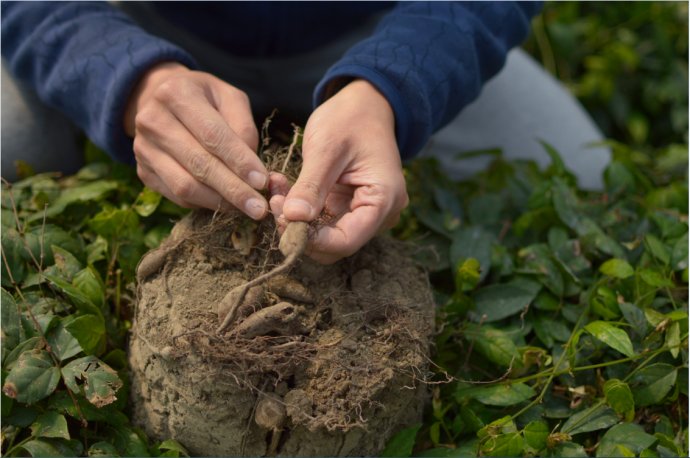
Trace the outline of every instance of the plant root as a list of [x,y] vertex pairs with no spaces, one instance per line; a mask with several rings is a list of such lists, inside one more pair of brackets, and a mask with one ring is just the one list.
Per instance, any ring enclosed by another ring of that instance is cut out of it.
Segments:
[[[235,319],[240,305],[244,302],[244,299],[250,289],[256,286],[261,285],[270,279],[287,271],[294,265],[306,249],[308,232],[308,223],[300,221],[295,221],[289,223],[280,240],[279,247],[281,253],[285,256],[285,260],[279,265],[272,270],[242,285],[235,288],[226,295],[221,302],[223,309],[227,309],[228,311],[221,324],[216,331],[217,334],[221,334],[226,331]],[[226,303],[231,305],[226,307]],[[217,307],[220,311],[221,306]]]
[[251,338],[259,336],[272,335],[290,336],[303,333],[310,329],[299,320],[302,310],[302,308],[287,302],[282,302],[275,305],[264,308],[254,313],[245,319],[233,330],[233,334],[246,338]]

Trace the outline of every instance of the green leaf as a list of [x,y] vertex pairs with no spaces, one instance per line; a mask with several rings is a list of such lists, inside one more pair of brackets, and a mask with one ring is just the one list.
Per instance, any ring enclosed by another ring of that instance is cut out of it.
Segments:
[[460,404],[466,399],[471,398],[475,399],[484,404],[496,406],[509,406],[521,403],[536,395],[534,389],[523,383],[513,383],[511,384],[499,384],[491,386],[476,386],[468,388],[460,388],[456,393],[456,398]]
[[[101,200],[109,193],[118,187],[117,181],[99,180],[84,185],[67,188],[63,191],[55,202],[45,210],[45,215],[48,219],[59,215],[64,212],[67,206],[76,203],[80,203]],[[28,220],[33,221],[37,221],[43,219],[43,212],[38,212]]]
[[686,232],[683,236],[679,238],[673,246],[671,253],[671,265],[674,270],[682,270],[688,268],[688,233]]
[[69,233],[62,228],[52,224],[47,224],[44,226],[37,226],[30,229],[25,235],[25,239],[31,254],[25,251],[24,257],[26,261],[33,262],[33,258],[40,263],[43,258],[42,264],[44,267],[49,266],[55,263],[54,255],[52,250],[52,246],[58,246],[69,252],[80,260],[83,254],[83,247],[81,238]]
[[477,260],[481,266],[480,281],[484,280],[488,274],[491,266],[491,246],[494,238],[491,234],[480,227],[462,227],[454,233],[450,251],[450,261],[453,266],[461,265],[466,259],[473,258]]
[[556,342],[565,342],[570,338],[571,331],[562,319],[552,319],[540,314],[538,315],[534,314],[533,317],[532,323],[535,333],[541,342],[548,348],[552,348]]
[[[623,423],[614,426],[604,434],[596,451],[596,457],[626,456],[620,454],[627,449],[631,450],[634,455],[651,446],[657,440],[654,436],[647,434],[641,426],[629,423]],[[619,446],[626,447],[620,450]]]
[[102,311],[92,302],[90,298],[77,288],[64,280],[56,276],[45,274],[46,279],[68,297],[70,298],[79,311],[84,314],[93,314],[102,317]]
[[604,385],[604,393],[607,404],[616,411],[617,414],[623,417],[625,421],[630,422],[633,420],[635,412],[635,405],[633,395],[627,383],[617,379],[608,379]]
[[99,235],[93,242],[86,246],[87,258],[87,263],[92,265],[99,261],[107,259],[108,253],[108,242],[106,239]]
[[565,225],[577,232],[581,223],[578,209],[579,203],[577,198],[575,195],[562,180],[556,179],[551,188],[554,208],[558,216]]
[[644,239],[645,244],[647,249],[652,255],[656,259],[663,263],[663,265],[668,265],[670,261],[670,252],[667,246],[660,240],[652,234],[647,234]]
[[482,454],[488,456],[507,457],[522,456],[522,452],[524,447],[524,441],[522,436],[518,431],[513,433],[503,434],[494,437],[490,437],[482,444],[481,449]]
[[432,424],[429,429],[429,436],[433,444],[439,444],[440,442],[440,429],[441,423],[437,421]]
[[88,266],[88,267],[78,272],[74,277],[72,284],[94,304],[99,307],[103,307],[105,300],[105,287],[92,266]]
[[645,367],[639,371],[631,378],[630,382],[634,396],[635,404],[639,407],[643,407],[661,403],[666,396],[672,389],[677,379],[677,371],[675,367],[669,364],[663,363],[656,363]]
[[631,327],[638,336],[645,336],[649,327],[646,320],[644,312],[638,306],[625,302],[618,304],[618,305],[625,319],[631,326]]
[[571,458],[586,458],[589,456],[582,445],[571,442],[565,442],[559,444],[551,450],[548,456],[556,457]]
[[87,355],[97,354],[104,350],[106,332],[104,322],[99,316],[93,315],[81,315],[83,316],[73,317],[65,321],[65,328],[77,341]]
[[536,275],[537,279],[547,287],[552,293],[558,297],[562,297],[564,293],[564,279],[558,264],[554,259],[553,253],[548,245],[544,244],[533,244],[518,251],[518,256],[521,262],[518,272],[522,273]]
[[480,289],[475,293],[474,297],[476,305],[476,312],[483,322],[492,322],[497,321],[525,310],[536,297],[538,291],[529,291],[514,285],[508,284],[494,284]]
[[680,324],[676,321],[669,326],[666,331],[665,345],[669,347],[669,351],[673,358],[678,357],[680,350],[681,341],[680,336]]
[[66,385],[72,392],[79,393],[83,390],[84,394],[89,402],[98,407],[105,406],[117,400],[116,393],[122,386],[122,382],[115,371],[104,363],[93,356],[87,356],[71,362],[62,368],[62,375]]
[[663,276],[663,274],[656,270],[648,269],[643,269],[639,271],[640,278],[646,283],[651,286],[659,288],[666,287],[673,287],[674,283],[669,279]]
[[73,276],[82,269],[82,264],[75,256],[68,251],[56,245],[52,245],[51,247],[58,272],[68,281],[72,281]]
[[380,456],[385,457],[411,457],[415,442],[416,436],[422,424],[401,430],[390,439]]
[[139,222],[139,218],[136,212],[130,209],[118,209],[111,208],[102,211],[93,217],[89,222],[89,226],[93,231],[107,239],[112,239],[119,236],[125,236],[131,234],[137,229]]
[[456,290],[464,292],[474,289],[480,281],[480,264],[475,258],[468,258],[463,261],[462,264],[457,267],[455,279]]
[[18,306],[12,295],[3,288],[0,291],[0,302],[2,338],[1,342],[3,351],[10,351],[17,346],[22,339],[24,335],[21,325],[20,314]]
[[67,422],[64,416],[54,411],[47,411],[39,416],[31,426],[31,432],[34,437],[44,437],[70,439],[70,435],[68,429]]
[[147,187],[144,187],[137,197],[137,198],[132,207],[141,217],[148,217],[154,213],[161,201],[162,195]]
[[600,404],[588,408],[582,411],[576,413],[569,417],[562,427],[561,432],[573,435],[608,428],[618,423],[619,419],[613,410],[606,406]]
[[[165,440],[158,445],[158,450],[164,450],[176,452],[176,456],[190,456],[187,450],[178,442],[172,439],[167,439],[169,440]],[[166,455],[169,456],[171,455]]]
[[601,265],[599,269],[601,273],[610,277],[615,278],[624,279],[629,277],[634,274],[634,270],[630,264],[626,260],[613,258],[605,262]]
[[79,343],[67,329],[66,331],[64,323],[64,318],[57,326],[53,328],[47,333],[46,338],[53,353],[57,356],[60,361],[64,361],[76,355],[82,351],[82,348]]
[[[27,270],[25,260],[25,253],[24,242],[21,236],[17,230],[13,228],[3,228],[0,238],[3,252],[7,261],[6,265],[3,261],[2,272],[2,285],[6,287],[12,287],[11,278],[18,284],[22,282],[27,274]],[[9,275],[7,270],[9,268]]]
[[21,445],[21,447],[25,450],[33,457],[75,457],[80,455],[76,451],[61,443],[56,440],[44,439],[35,439]]
[[631,340],[626,332],[605,321],[594,321],[589,323],[585,326],[585,330],[602,342],[626,356],[631,357],[635,355]]
[[60,378],[59,369],[54,364],[49,354],[44,350],[33,350],[22,353],[7,377],[3,387],[3,393],[9,397],[28,404],[32,404],[50,395],[56,388]]
[[510,366],[514,359],[519,360],[520,356],[514,343],[504,331],[487,326],[470,326],[464,336],[474,343],[474,348],[490,361],[499,365],[506,367]]
[[2,363],[4,369],[10,370],[14,365],[20,356],[24,353],[31,350],[43,348],[43,340],[37,336],[33,336],[21,341],[7,356],[3,358]]
[[546,441],[549,435],[550,431],[548,424],[543,421],[532,421],[525,426],[523,430],[523,434],[526,444],[535,451],[540,451],[546,447]]
[[112,456],[116,457],[120,455],[116,447],[110,443],[101,441],[93,444],[89,447],[88,454],[89,457],[98,456]]

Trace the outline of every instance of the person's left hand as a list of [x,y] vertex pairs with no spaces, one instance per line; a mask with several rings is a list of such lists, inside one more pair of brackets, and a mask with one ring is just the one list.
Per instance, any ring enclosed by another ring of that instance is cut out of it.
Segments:
[[312,221],[321,215],[322,210],[332,218],[328,225],[321,226],[310,243],[307,252],[308,256],[321,263],[328,264],[353,254],[378,233],[395,225],[403,208],[408,204],[408,198],[394,131],[394,114],[385,97],[373,86],[365,80],[354,80],[316,109],[307,122],[302,143],[303,165],[298,179],[290,190],[285,177],[272,175],[270,207],[282,232],[288,221]]

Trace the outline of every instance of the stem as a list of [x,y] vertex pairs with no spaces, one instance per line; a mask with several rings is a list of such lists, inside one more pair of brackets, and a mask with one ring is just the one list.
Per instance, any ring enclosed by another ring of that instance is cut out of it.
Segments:
[[115,298],[115,315],[117,319],[120,319],[121,299],[121,286],[122,280],[121,278],[122,274],[122,270],[118,268],[116,271],[116,275]]
[[5,456],[12,456],[13,452],[17,451],[17,449],[21,448],[23,445],[30,441],[35,439],[35,436],[31,435],[30,436],[10,448],[5,454]]
[[288,150],[288,153],[281,169],[281,173],[284,174],[287,167],[289,163],[295,147],[297,143],[299,138],[301,135],[299,127],[293,124],[294,131],[293,132],[293,138]]
[[579,317],[565,345],[563,353],[556,363],[543,388],[536,398],[523,408],[511,416],[512,421],[534,406],[542,401],[551,383],[556,375],[556,369],[560,367],[568,352],[567,350],[570,346],[576,333],[580,330],[581,324],[589,309],[589,306],[586,306]]

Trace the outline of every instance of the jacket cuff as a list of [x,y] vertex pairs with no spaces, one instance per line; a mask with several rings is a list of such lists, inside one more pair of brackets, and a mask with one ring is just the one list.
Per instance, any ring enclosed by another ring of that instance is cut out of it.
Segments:
[[101,145],[116,160],[131,164],[136,163],[133,152],[133,139],[125,134],[123,119],[128,101],[136,85],[148,70],[160,63],[167,62],[178,62],[192,69],[197,69],[198,65],[192,57],[180,49],[165,42],[158,41],[147,45],[138,50],[133,51],[131,58],[131,66],[122,66],[116,69],[112,85],[106,92],[101,127],[105,144]]
[[317,85],[313,95],[313,103],[314,109],[335,93],[334,88],[339,89],[344,86],[343,82],[348,82],[356,78],[365,79],[380,91],[390,104],[395,116],[395,132],[399,151],[402,159],[409,159],[419,152],[430,136],[430,132],[426,133],[425,126],[416,125],[410,109],[405,103],[400,91],[386,76],[373,69],[355,64],[342,64],[331,68]]

